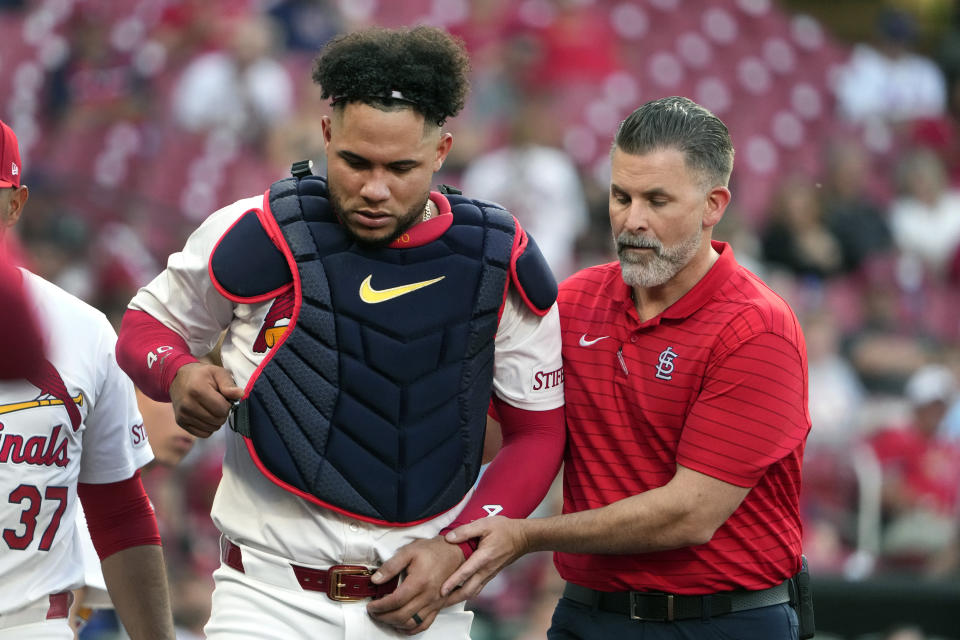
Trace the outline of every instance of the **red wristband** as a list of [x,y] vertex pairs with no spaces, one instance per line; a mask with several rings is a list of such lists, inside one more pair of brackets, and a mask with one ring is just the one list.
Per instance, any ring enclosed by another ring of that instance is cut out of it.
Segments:
[[[457,544],[464,554],[464,558],[468,559],[477,548],[479,546],[480,538],[472,538]],[[460,522],[454,522],[440,530],[439,535],[444,536],[448,533],[464,523]]]

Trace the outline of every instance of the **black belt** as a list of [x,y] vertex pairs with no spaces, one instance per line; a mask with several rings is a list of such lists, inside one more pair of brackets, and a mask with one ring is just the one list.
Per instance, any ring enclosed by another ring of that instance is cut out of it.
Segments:
[[565,587],[563,597],[608,612],[626,615],[635,620],[665,622],[687,619],[703,618],[790,602],[789,580],[764,590],[723,592],[707,595],[684,595],[643,592],[607,592],[599,591],[568,582]]

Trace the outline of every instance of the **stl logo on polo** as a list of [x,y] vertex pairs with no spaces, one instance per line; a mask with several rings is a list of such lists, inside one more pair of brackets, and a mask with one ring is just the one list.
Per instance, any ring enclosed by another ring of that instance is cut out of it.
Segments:
[[675,367],[674,360],[678,357],[677,353],[673,351],[671,346],[668,346],[665,350],[660,353],[658,361],[656,377],[659,379],[668,380],[672,380],[672,374]]
[[442,276],[429,280],[407,284],[380,290],[374,289],[371,284],[372,274],[366,277],[360,285],[359,294],[362,301],[369,304],[375,304],[391,300],[431,285],[443,280],[446,276]]

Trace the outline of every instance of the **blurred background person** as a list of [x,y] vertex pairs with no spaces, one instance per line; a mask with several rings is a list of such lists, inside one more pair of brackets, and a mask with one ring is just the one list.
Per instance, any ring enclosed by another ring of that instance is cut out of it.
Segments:
[[917,24],[909,12],[888,5],[877,14],[873,42],[861,42],[856,44],[848,61],[837,79],[837,94],[841,112],[850,119],[860,121],[876,118],[902,122],[921,117],[936,116],[945,112],[947,101],[946,79],[943,72],[932,59],[916,52]]
[[246,140],[259,141],[265,136],[271,126],[289,116],[293,108],[293,83],[285,67],[276,59],[277,45],[281,34],[274,20],[264,15],[250,15],[236,19],[232,26],[226,48],[201,54],[187,65],[173,90],[172,109],[177,122],[187,130],[196,132],[224,128]]
[[550,103],[547,95],[533,95],[516,105],[509,122],[507,139],[505,145],[477,157],[466,166],[461,181],[464,193],[480,193],[510,210],[533,236],[559,281],[569,275],[577,268],[576,244],[580,235],[587,227],[589,215],[585,196],[577,168],[568,154],[561,148],[557,123],[550,116]]
[[957,533],[957,526],[960,521],[960,447],[937,436],[947,408],[956,394],[956,381],[949,369],[940,365],[928,365],[917,370],[906,383],[905,394],[911,408],[907,423],[886,425],[870,437],[869,442],[877,457],[883,473],[881,494],[883,523],[880,560],[894,566],[925,567],[950,545]]
[[763,257],[766,262],[787,269],[794,277],[824,280],[839,274],[843,267],[843,256],[840,244],[826,225],[818,191],[811,178],[801,175],[795,175],[784,180],[777,190],[772,210],[762,236]]
[[844,273],[855,273],[871,261],[889,259],[894,248],[884,205],[881,199],[874,194],[874,175],[869,154],[857,140],[844,139],[830,146],[826,154],[822,200],[824,222],[839,245]]
[[960,190],[950,187],[942,161],[931,149],[918,148],[911,151],[904,156],[898,168],[899,195],[890,205],[890,223],[893,239],[903,259],[910,262],[918,272],[916,279],[944,280],[949,264],[960,244]]

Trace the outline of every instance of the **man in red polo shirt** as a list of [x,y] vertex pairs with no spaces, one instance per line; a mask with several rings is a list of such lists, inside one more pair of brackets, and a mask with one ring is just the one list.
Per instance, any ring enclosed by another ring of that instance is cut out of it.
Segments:
[[730,200],[728,185],[734,152],[726,126],[710,112],[685,98],[671,97],[644,104],[620,125],[613,148],[609,211],[619,261],[585,269],[562,283],[558,302],[561,315],[568,442],[565,457],[563,515],[523,521],[491,516],[451,531],[448,542],[482,537],[478,550],[442,587],[452,600],[469,598],[503,567],[528,551],[555,550],[555,564],[567,585],[553,617],[549,638],[683,638],[794,639],[798,637],[797,588],[801,566],[801,525],[798,506],[802,454],[809,427],[805,346],[799,323],[788,305],[753,274],[737,264],[730,245],[710,240],[713,226],[719,222]]

